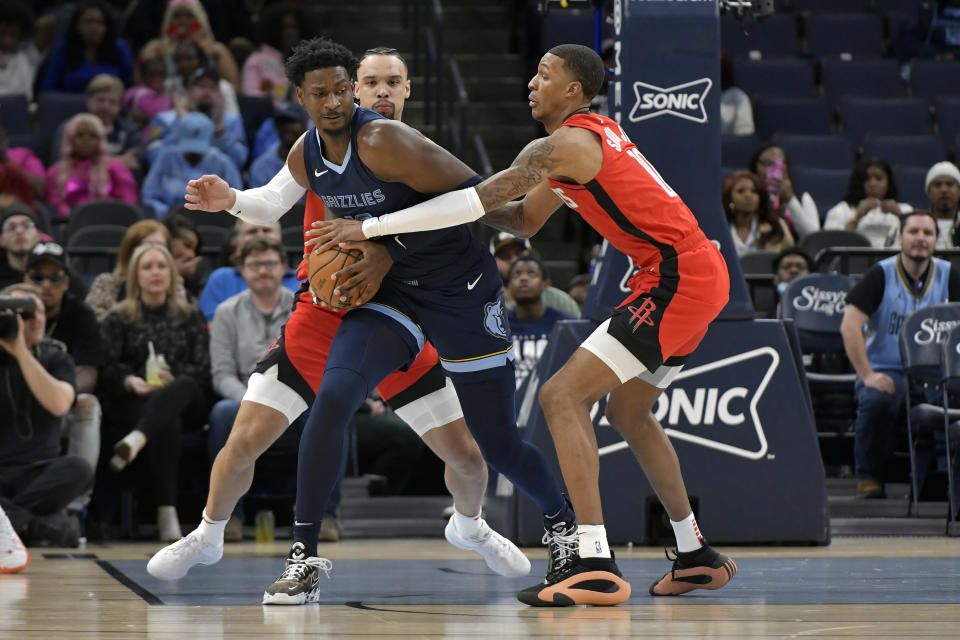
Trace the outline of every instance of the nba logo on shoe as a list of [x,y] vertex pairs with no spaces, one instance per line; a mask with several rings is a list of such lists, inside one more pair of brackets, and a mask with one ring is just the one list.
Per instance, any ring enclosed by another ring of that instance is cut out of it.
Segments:
[[656,310],[656,305],[649,296],[638,299],[639,304],[636,306],[628,306],[627,308],[631,315],[629,323],[634,334],[642,325],[654,326],[654,320],[650,318],[650,314]]

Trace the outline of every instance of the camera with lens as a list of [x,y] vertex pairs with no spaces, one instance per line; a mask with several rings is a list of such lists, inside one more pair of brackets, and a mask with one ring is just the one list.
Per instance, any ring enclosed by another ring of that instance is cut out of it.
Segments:
[[36,300],[32,297],[23,297],[0,295],[0,339],[8,340],[16,338],[18,331],[18,324],[14,315],[19,315],[25,320],[32,319],[36,311]]

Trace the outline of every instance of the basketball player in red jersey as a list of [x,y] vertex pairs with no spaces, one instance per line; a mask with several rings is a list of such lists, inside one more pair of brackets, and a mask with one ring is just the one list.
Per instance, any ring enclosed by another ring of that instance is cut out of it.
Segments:
[[[729,283],[725,260],[699,227],[695,217],[614,120],[589,112],[590,101],[600,88],[605,73],[600,57],[591,49],[577,45],[558,45],[544,55],[529,86],[532,116],[544,124],[549,136],[531,142],[508,169],[472,188],[446,194],[407,209],[364,222],[342,221],[323,223],[312,234],[326,246],[389,234],[440,228],[477,220],[524,238],[534,234],[563,202],[582,217],[613,245],[630,257],[639,270],[629,283],[632,292],[540,390],[540,400],[552,434],[565,481],[579,521],[578,538],[571,551],[579,556],[577,562],[518,594],[520,601],[536,606],[607,605],[625,601],[630,587],[622,578],[606,541],[598,483],[598,451],[588,409],[609,393],[606,415],[630,446],[670,516],[677,539],[677,553],[672,570],[650,586],[651,595],[677,595],[699,588],[716,589],[725,585],[737,571],[734,561],[707,546],[693,516],[675,450],[651,410],[660,392],[670,384],[728,300]],[[364,278],[345,268],[340,275],[343,291],[362,284]]]
[[[255,461],[312,402],[322,378],[330,345],[344,312],[314,305],[309,291],[304,286],[282,334],[252,375],[229,439],[214,463],[206,507],[200,527],[179,541],[160,550],[147,565],[152,576],[162,579],[179,579],[195,564],[212,564],[222,557],[223,527],[237,501],[251,486]],[[397,372],[383,381],[377,391],[446,464],[445,481],[454,499],[455,511],[444,532],[450,544],[480,553],[491,569],[505,576],[527,575],[531,563],[518,548],[489,527],[479,514],[489,474],[479,448],[467,429],[455,391],[445,375],[434,347],[428,342],[407,372]],[[367,51],[359,66],[355,90],[362,106],[399,121],[410,87],[405,63],[395,49],[378,48]],[[323,202],[308,189],[304,228],[310,230],[312,222],[324,219]],[[366,260],[357,265],[377,273],[386,270],[373,254],[364,253]],[[305,280],[305,260],[299,271],[300,279]]]

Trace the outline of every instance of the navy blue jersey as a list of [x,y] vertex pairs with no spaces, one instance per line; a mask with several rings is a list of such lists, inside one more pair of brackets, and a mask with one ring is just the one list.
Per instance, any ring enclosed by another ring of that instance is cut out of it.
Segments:
[[[403,183],[381,181],[364,165],[357,151],[357,132],[366,123],[383,117],[373,111],[356,107],[351,123],[351,140],[342,165],[337,165],[323,156],[323,143],[315,127],[311,127],[304,138],[304,159],[311,190],[319,196],[328,210],[338,217],[360,220],[407,208],[433,196],[418,192]],[[443,286],[452,282],[463,280],[465,275],[476,271],[482,261],[490,256],[463,225],[453,228],[387,237],[381,239],[396,261],[384,281],[397,280],[411,286]],[[399,254],[397,248],[389,245],[395,242],[403,249]]]

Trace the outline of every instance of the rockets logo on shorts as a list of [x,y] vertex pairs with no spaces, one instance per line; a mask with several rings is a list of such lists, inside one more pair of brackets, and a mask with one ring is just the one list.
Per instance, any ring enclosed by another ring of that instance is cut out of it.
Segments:
[[631,315],[629,321],[633,333],[636,333],[642,325],[654,326],[654,321],[650,316],[657,309],[656,305],[650,297],[647,296],[636,299],[637,305],[632,305],[627,307]]

